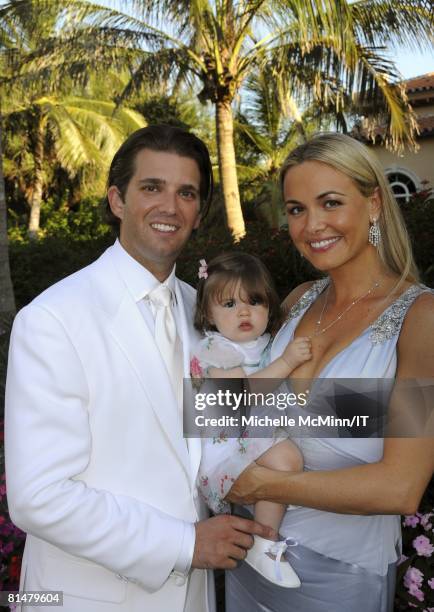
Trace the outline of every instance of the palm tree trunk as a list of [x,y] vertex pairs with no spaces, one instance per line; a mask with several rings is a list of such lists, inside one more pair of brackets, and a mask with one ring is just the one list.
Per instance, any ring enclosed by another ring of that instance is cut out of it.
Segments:
[[229,101],[217,101],[216,106],[216,126],[217,136],[219,169],[228,225],[235,242],[237,242],[246,234],[240,199],[237,177],[235,153],[233,135],[233,122],[232,109]]
[[42,169],[44,152],[44,124],[43,120],[39,120],[37,132],[37,139],[35,149],[34,161],[35,165],[35,176],[32,195],[30,202],[30,214],[28,230],[29,236],[32,239],[37,239],[40,226],[40,216],[43,188],[43,167]]
[[15,303],[13,289],[10,272],[8,246],[7,227],[6,204],[2,159],[1,130],[1,116],[0,118],[0,338],[7,330],[10,322],[15,312]]

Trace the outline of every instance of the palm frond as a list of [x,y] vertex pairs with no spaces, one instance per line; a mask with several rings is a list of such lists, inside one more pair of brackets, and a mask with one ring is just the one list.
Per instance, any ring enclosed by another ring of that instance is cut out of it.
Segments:
[[356,34],[359,41],[367,46],[376,47],[387,46],[388,48],[403,47],[412,50],[427,50],[433,48],[434,16],[432,0],[359,0],[350,6],[354,21]]

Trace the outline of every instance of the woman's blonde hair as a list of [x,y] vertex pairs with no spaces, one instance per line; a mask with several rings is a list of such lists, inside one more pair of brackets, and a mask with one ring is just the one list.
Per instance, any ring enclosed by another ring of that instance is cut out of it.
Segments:
[[282,190],[285,176],[289,169],[306,161],[318,161],[329,165],[340,171],[353,180],[360,192],[366,197],[372,196],[377,187],[380,192],[382,205],[378,221],[381,232],[381,239],[378,249],[380,258],[386,267],[400,276],[400,281],[419,282],[419,274],[414,260],[409,236],[399,207],[395,199],[383,170],[377,158],[369,148],[360,142],[346,135],[337,133],[321,133],[314,136],[307,142],[297,147],[289,154],[284,162],[280,171],[280,183]]

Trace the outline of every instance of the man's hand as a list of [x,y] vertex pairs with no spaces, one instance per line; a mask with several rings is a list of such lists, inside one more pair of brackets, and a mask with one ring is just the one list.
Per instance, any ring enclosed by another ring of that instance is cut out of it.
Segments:
[[270,539],[275,538],[276,534],[272,528],[264,526],[254,521],[235,516],[225,515],[221,515],[196,523],[196,538],[192,566],[194,568],[217,569],[234,569],[237,565],[237,561],[245,558],[248,550],[253,546],[253,535],[258,535]]

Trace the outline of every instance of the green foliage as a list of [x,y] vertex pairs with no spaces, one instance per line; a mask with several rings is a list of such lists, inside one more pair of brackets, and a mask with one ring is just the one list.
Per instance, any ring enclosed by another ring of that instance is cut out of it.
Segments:
[[[43,230],[40,243],[29,242],[26,229],[17,215],[10,219],[9,228],[11,268],[18,308],[26,304],[49,285],[94,260],[115,238],[111,228],[104,223],[103,209],[99,201],[95,198],[82,201],[76,209],[69,209],[63,202],[58,207],[53,199],[43,204]],[[282,298],[296,285],[315,276],[315,271],[293,249],[285,229],[271,230],[268,224],[253,214],[247,226],[247,234],[236,247],[240,250],[253,253],[262,258],[271,271],[279,293]],[[178,261],[177,268],[179,276],[194,286],[197,282],[198,261],[204,257],[208,260],[225,250],[234,248],[229,231],[225,228],[220,211],[216,205],[211,212],[212,218],[207,219],[191,239]],[[423,282],[432,287],[434,283],[434,201],[416,196],[407,204],[403,204],[402,208]]]
[[[67,203],[69,194],[65,194],[65,198],[59,202],[53,197],[43,202],[41,211],[42,223],[41,238],[70,239],[74,241],[82,241],[91,240],[104,236],[111,231],[105,220],[102,202],[97,198],[83,198],[77,207],[70,209]],[[11,243],[27,243],[28,239],[24,218],[10,209],[9,214],[9,228],[8,235]]]
[[415,257],[423,282],[429,286],[434,288],[434,197],[426,198],[428,192],[422,192],[411,198],[409,202],[400,205],[410,235]]
[[[237,245],[236,250],[252,253],[260,257],[270,271],[276,285],[278,292],[282,299],[288,294],[290,290],[302,282],[312,278],[318,278],[318,275],[308,263],[300,257],[291,244],[286,231],[271,231],[266,223],[259,221],[252,221],[247,224],[247,234]],[[203,257],[208,261],[224,251],[234,249],[232,240],[228,231],[219,227],[213,231],[203,232],[199,229],[196,235],[192,238],[184,251],[178,259],[177,270],[179,276],[196,287],[199,262]]]
[[11,271],[17,305],[17,309],[23,307],[37,295],[51,285],[95,260],[114,240],[113,236],[109,234],[95,238],[79,240],[68,237],[60,237],[51,236],[36,242],[32,241],[12,243],[10,249]]

